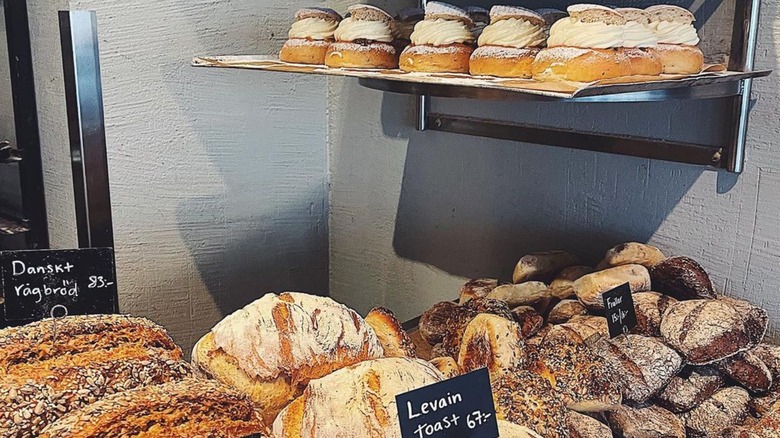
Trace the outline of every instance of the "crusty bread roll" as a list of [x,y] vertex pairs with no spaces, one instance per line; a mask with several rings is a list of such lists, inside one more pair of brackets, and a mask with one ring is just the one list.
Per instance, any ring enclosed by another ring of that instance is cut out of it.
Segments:
[[662,63],[662,69],[664,74],[696,74],[701,72],[703,67],[703,53],[697,46],[668,44],[659,44],[655,47],[649,49]]
[[561,324],[569,321],[572,317],[580,315],[587,315],[588,313],[587,309],[577,300],[563,300],[553,307],[548,316],[548,322],[551,324]]
[[651,285],[650,276],[647,269],[644,266],[635,264],[629,264],[615,267],[585,275],[574,282],[573,287],[578,298],[586,307],[592,310],[600,310],[604,309],[603,294],[608,291],[625,283],[629,283],[632,292],[650,291]]
[[519,306],[512,309],[512,315],[515,322],[521,327],[521,334],[523,338],[528,338],[534,336],[541,330],[544,325],[544,319],[533,307],[527,306]]
[[397,67],[398,61],[397,53],[395,48],[392,44],[379,42],[371,42],[366,44],[362,44],[357,42],[335,42],[329,45],[325,58],[325,65],[331,68],[386,69],[392,69]]
[[401,53],[399,64],[401,70],[409,72],[426,72],[469,73],[469,60],[474,48],[470,45],[455,43],[453,44],[440,46],[426,45],[410,45]]
[[627,56],[616,48],[604,49],[593,49],[558,46],[545,48],[538,53],[532,66],[533,79],[544,81],[552,81],[561,80],[579,82],[589,82],[631,75],[631,63]]
[[716,298],[711,280],[701,265],[691,258],[678,256],[664,259],[653,266],[649,269],[652,283],[656,291],[669,295],[679,300],[703,298]]
[[517,284],[506,284],[498,286],[491,291],[486,297],[506,302],[508,306],[512,307],[523,306],[532,306],[540,302],[551,298],[551,293],[547,291],[548,287],[545,283],[538,281],[529,281]]
[[365,319],[366,323],[372,327],[384,352],[384,357],[416,357],[416,346],[403,328],[401,323],[389,309],[382,307],[378,307],[371,310],[367,315]]
[[680,418],[684,421],[688,436],[696,438],[716,437],[720,431],[730,426],[741,425],[747,416],[750,396],[746,390],[738,387],[728,387],[717,391],[712,396],[690,411],[680,414]]
[[575,315],[562,325],[571,329],[577,333],[585,340],[599,337],[608,339],[610,336],[608,323],[605,317],[590,315]]
[[278,438],[322,438],[329,437],[352,438],[379,437],[400,438],[399,415],[395,397],[400,394],[441,381],[444,377],[434,366],[424,360],[404,358],[383,358],[363,362],[341,369],[323,377],[311,381],[301,396],[281,412],[273,423],[273,437]]
[[280,294],[268,294],[223,319],[195,345],[192,355],[192,362],[197,371],[248,394],[257,404],[266,420],[271,421],[282,408],[301,392],[309,380],[321,377],[348,365],[383,356],[383,351],[373,329],[354,311],[328,298],[293,292],[287,292]]
[[699,405],[717,391],[723,385],[724,381],[723,377],[713,367],[687,367],[677,376],[673,377],[669,383],[660,393],[656,395],[655,400],[658,405],[667,409],[674,413],[680,413],[688,411]]
[[331,43],[329,41],[300,39],[296,38],[287,40],[280,51],[279,59],[286,62],[304,64],[316,64],[321,65],[325,63],[325,58]]
[[635,333],[647,336],[660,337],[660,326],[663,315],[670,305],[677,302],[677,300],[669,296],[654,292],[639,292],[632,295],[635,311],[637,324],[633,331]]
[[486,296],[494,289],[498,286],[498,279],[489,279],[483,278],[481,279],[472,279],[466,282],[461,288],[459,294],[459,304],[463,304],[469,300],[475,298],[481,298]]
[[523,349],[523,338],[520,327],[517,323],[499,316],[487,314],[478,314],[467,326],[463,334],[458,356],[459,369],[465,373],[487,366],[491,379],[496,379],[501,375],[525,364],[525,353]]
[[772,389],[775,390],[780,386],[780,346],[762,343],[750,351],[757,356],[769,369],[772,375],[773,382]]
[[598,265],[596,269],[601,270],[617,266],[629,264],[637,264],[642,265],[649,269],[662,261],[666,258],[659,248],[651,245],[637,242],[626,242],[609,249],[602,260]]
[[513,283],[521,283],[531,281],[539,281],[546,282],[550,281],[560,272],[564,269],[570,266],[576,265],[579,261],[578,257],[565,251],[554,250],[552,251],[538,252],[525,255],[518,261],[513,272]]
[[420,318],[419,323],[419,331],[421,336],[428,344],[433,345],[441,343],[449,328],[448,321],[455,314],[461,312],[461,308],[453,302],[449,301],[444,301],[435,304],[429,309],[424,312]]
[[515,48],[496,46],[484,46],[476,49],[471,56],[469,67],[471,75],[480,76],[479,75],[512,78],[532,78],[532,73],[531,66],[540,48]]
[[741,386],[753,393],[766,393],[773,385],[772,373],[765,363],[757,356],[748,351],[726,359],[716,364],[716,368],[722,373]]
[[456,361],[452,358],[447,356],[437,357],[430,360],[430,363],[436,367],[442,374],[446,378],[452,378],[456,377],[461,374],[461,370]]
[[65,416],[50,426],[39,437],[46,438],[125,437],[129,436],[148,437],[209,437],[240,438],[253,434],[267,436],[268,430],[248,397],[225,387],[214,381],[194,379],[185,379],[180,381],[134,389],[112,395]]
[[446,355],[457,358],[460,350],[462,336],[468,325],[478,314],[490,314],[499,316],[508,320],[512,321],[513,317],[511,311],[505,302],[488,298],[478,298],[470,300],[462,306],[458,306],[452,316],[448,319],[446,332],[442,342],[442,346]]
[[675,415],[661,407],[650,405],[651,406],[634,408],[627,406],[620,406],[607,414],[609,424],[618,436],[626,438],[648,438],[652,437],[677,438],[686,438],[686,433],[683,422]]
[[573,285],[574,281],[583,276],[593,272],[595,270],[588,266],[575,265],[564,269],[559,272],[550,284],[550,289],[553,297],[562,300],[576,296],[575,295]]

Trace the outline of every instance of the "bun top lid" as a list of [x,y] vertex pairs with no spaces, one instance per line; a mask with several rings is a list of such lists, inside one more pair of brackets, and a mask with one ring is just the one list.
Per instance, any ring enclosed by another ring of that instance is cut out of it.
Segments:
[[468,16],[476,23],[490,23],[490,18],[489,11],[484,8],[476,6],[468,6],[465,10]]
[[426,4],[425,11],[425,18],[429,20],[441,19],[461,21],[470,27],[474,27],[474,21],[469,16],[465,10],[453,5],[436,1],[431,1]]
[[421,21],[425,17],[425,12],[422,8],[410,7],[409,8],[405,8],[398,11],[396,18],[399,21],[407,22],[416,21]]
[[352,19],[360,21],[376,21],[389,23],[394,21],[393,17],[383,10],[374,6],[361,4],[349,6],[348,11]]
[[576,4],[568,7],[567,10],[570,16],[582,22],[587,23],[603,22],[603,23],[611,25],[622,25],[627,22],[626,18],[616,10],[605,6],[590,4]]
[[616,8],[615,10],[624,16],[628,22],[634,21],[643,24],[650,24],[650,15],[644,10],[636,8]]
[[328,8],[312,7],[300,9],[295,13],[295,20],[298,21],[309,18],[317,18],[329,21],[339,22],[342,20],[342,16],[332,9]]
[[651,6],[645,9],[645,11],[650,17],[650,21],[667,21],[685,24],[692,24],[695,20],[695,16],[688,10],[684,8],[672,5],[654,5],[656,6]]
[[535,25],[544,26],[546,23],[545,19],[540,15],[534,11],[522,7],[497,5],[492,7],[490,11],[491,23],[514,18],[527,21]]

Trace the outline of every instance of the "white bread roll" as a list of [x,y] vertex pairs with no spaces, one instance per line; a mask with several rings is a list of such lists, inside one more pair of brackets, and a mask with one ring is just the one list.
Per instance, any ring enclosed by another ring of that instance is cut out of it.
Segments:
[[383,356],[383,350],[374,331],[356,312],[328,298],[293,292],[269,294],[226,317],[195,345],[192,355],[193,367],[202,374],[220,381],[249,395],[257,404],[266,420],[270,422],[282,408],[301,392],[309,380],[321,377],[348,365]]
[[384,358],[364,362],[344,368],[322,378],[311,381],[301,396],[281,412],[273,423],[273,437],[278,438],[354,438],[377,437],[400,438],[399,415],[395,397],[400,394],[441,381],[444,377],[434,366],[424,360],[404,358]]

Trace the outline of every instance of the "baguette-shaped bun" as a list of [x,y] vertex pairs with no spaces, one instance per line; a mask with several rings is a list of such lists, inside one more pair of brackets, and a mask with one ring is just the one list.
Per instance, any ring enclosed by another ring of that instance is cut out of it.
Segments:
[[328,437],[351,438],[379,437],[400,438],[399,416],[395,396],[440,381],[444,378],[434,366],[424,360],[404,358],[383,358],[363,362],[341,369],[319,379],[312,380],[300,397],[278,415],[273,425],[273,437],[278,438],[321,438]]
[[366,360],[381,357],[383,352],[374,330],[354,311],[328,298],[293,292],[286,292],[281,294],[268,294],[225,318],[197,343],[192,353],[192,362],[198,371],[249,394],[258,405],[267,420],[273,419],[279,410],[302,391],[309,380],[321,377],[346,366]]
[[515,368],[525,366],[525,353],[523,347],[523,338],[520,326],[515,322],[499,316],[487,314],[478,314],[467,326],[463,335],[458,356],[458,363],[460,370],[464,373],[487,367],[492,379],[496,379],[501,375]]
[[626,242],[618,245],[608,250],[603,259],[597,267],[597,270],[602,270],[611,267],[630,264],[637,264],[645,266],[648,269],[664,260],[666,258],[659,248],[650,245],[637,242]]
[[661,43],[654,47],[648,49],[661,61],[663,74],[696,74],[700,73],[703,67],[703,52],[696,46],[668,44]]
[[607,269],[602,271],[595,272],[584,276],[575,281],[573,287],[578,298],[587,308],[594,310],[603,310],[604,306],[602,294],[625,283],[629,283],[632,292],[638,292],[650,290],[651,285],[649,272],[644,266],[635,264],[630,264]]
[[548,287],[545,283],[538,281],[529,281],[517,284],[507,284],[499,286],[492,290],[486,297],[506,302],[509,307],[526,306],[532,306],[544,300],[551,298],[551,293],[547,291]]
[[521,283],[529,281],[540,281],[547,282],[552,280],[559,272],[568,267],[578,264],[579,260],[578,257],[565,251],[554,250],[556,251],[537,252],[522,256],[515,267],[513,274],[513,283]]
[[453,43],[453,44],[441,46],[423,45],[413,45],[407,46],[401,54],[399,64],[401,70],[408,72],[425,72],[434,73],[438,72],[447,73],[469,73],[469,60],[473,50],[472,46],[464,44]]
[[561,80],[579,82],[590,82],[632,75],[630,61],[626,55],[615,48],[609,49],[600,49],[578,48],[562,46],[544,48],[539,52],[532,66],[533,79],[544,81],[556,81]]
[[367,315],[365,319],[367,324],[372,327],[384,352],[384,357],[416,357],[416,346],[403,328],[401,323],[389,309],[382,307],[378,307],[371,310]]
[[194,379],[186,379],[180,381],[134,389],[109,396],[62,418],[47,429],[40,438],[53,438],[125,437],[130,436],[190,437],[207,436],[211,437],[240,438],[253,434],[267,435],[267,430],[250,399],[213,381]]

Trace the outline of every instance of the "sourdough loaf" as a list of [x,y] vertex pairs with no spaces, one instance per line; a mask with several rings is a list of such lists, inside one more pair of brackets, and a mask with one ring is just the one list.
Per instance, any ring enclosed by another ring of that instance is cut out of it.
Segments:
[[583,276],[591,273],[595,270],[589,266],[575,265],[566,268],[560,271],[550,284],[550,289],[553,297],[561,300],[569,298],[575,297],[573,286],[574,281]]
[[651,286],[649,273],[644,266],[635,264],[630,264],[607,269],[589,274],[582,277],[574,282],[573,287],[577,297],[586,307],[592,310],[603,310],[604,306],[602,294],[612,289],[625,283],[629,283],[632,292],[649,291]]
[[656,247],[646,244],[635,242],[627,242],[616,246],[607,251],[604,257],[597,267],[597,271],[611,267],[630,264],[638,264],[650,268],[665,259],[664,254]]
[[684,421],[689,438],[702,438],[716,436],[724,429],[730,426],[741,425],[747,416],[750,399],[748,392],[738,387],[721,388],[709,398],[690,411],[681,414],[680,418]]
[[655,290],[681,300],[690,299],[715,298],[714,290],[710,279],[707,273],[696,261],[687,257],[670,257],[653,266],[650,270],[651,279]]
[[773,382],[772,373],[764,362],[756,355],[748,351],[723,360],[715,364],[718,370],[738,384],[743,387],[754,393],[766,393],[772,386]]
[[579,260],[576,256],[564,251],[548,251],[533,253],[523,256],[517,263],[513,273],[513,283],[520,283],[535,280],[547,282],[552,280],[561,270],[570,266],[577,265]]
[[371,310],[367,315],[365,319],[366,323],[373,329],[383,350],[385,357],[416,357],[416,346],[403,328],[401,323],[389,309],[382,307],[378,307]]
[[240,438],[253,434],[267,436],[268,431],[249,398],[214,381],[194,379],[185,379],[179,381],[133,389],[109,396],[63,417],[45,430],[39,437],[48,438],[129,437],[197,437],[202,436],[232,438]]
[[552,388],[547,380],[537,375],[527,371],[518,369],[506,374],[491,382],[496,410],[497,418],[528,427],[545,438],[565,438],[569,435],[565,422],[566,410],[565,403],[561,395]]
[[613,436],[611,429],[607,426],[594,418],[575,412],[570,411],[566,415],[566,422],[569,433],[569,438],[612,438]]
[[511,311],[514,321],[520,325],[523,338],[528,338],[533,336],[540,331],[544,324],[544,319],[533,307],[527,306],[520,306],[515,308]]
[[682,421],[672,413],[658,406],[650,406],[634,408],[623,405],[612,411],[607,413],[609,423],[616,435],[625,438],[686,438],[685,428]]
[[588,313],[587,309],[577,300],[566,299],[560,302],[552,308],[548,316],[548,322],[551,324],[561,324],[569,321],[572,317],[577,316],[587,315]]
[[419,322],[419,331],[424,340],[431,345],[440,344],[448,330],[448,321],[456,312],[460,312],[460,307],[452,301],[444,301],[435,304],[421,315]]
[[459,294],[459,304],[463,304],[473,298],[481,298],[486,296],[494,289],[498,286],[498,280],[494,279],[486,279],[472,279],[466,282],[461,288]]
[[750,351],[759,358],[767,367],[771,373],[773,382],[772,389],[777,389],[780,385],[780,346],[766,344],[762,343]]
[[506,302],[508,306],[512,307],[523,306],[531,306],[536,305],[542,301],[551,299],[551,295],[546,284],[538,281],[529,281],[524,283],[502,285],[498,286],[487,295],[488,298],[499,300]]
[[673,377],[669,383],[656,397],[656,403],[661,406],[675,413],[680,413],[691,410],[707,399],[719,389],[723,384],[723,379],[719,372],[710,367],[688,367],[677,376]]
[[641,292],[632,295],[634,303],[637,325],[632,332],[647,336],[660,337],[660,326],[663,314],[670,305],[678,301],[673,298],[656,292]]
[[486,367],[490,374],[492,380],[515,368],[524,366],[526,358],[523,343],[523,339],[520,326],[515,322],[499,316],[488,314],[479,314],[469,323],[464,332],[458,356],[458,365],[460,370],[465,373]]
[[197,371],[248,394],[258,405],[266,421],[270,422],[283,407],[299,394],[310,380],[321,377],[345,366],[383,356],[383,351],[373,329],[354,311],[328,298],[293,292],[287,292],[280,294],[268,294],[225,318],[195,345],[191,359]]
[[461,374],[460,368],[457,362],[452,358],[448,356],[443,356],[441,357],[437,357],[430,360],[430,363],[438,369],[442,374],[447,379],[456,377]]
[[763,339],[768,328],[768,315],[765,309],[755,306],[747,301],[731,297],[721,296],[718,299],[734,307],[739,314],[742,315],[744,325],[750,340],[750,348],[752,348],[760,343]]
[[344,368],[318,379],[312,380],[299,398],[280,412],[273,425],[273,437],[278,438],[323,438],[328,437],[351,438],[381,437],[400,438],[399,415],[395,397],[400,394],[441,381],[444,376],[432,365],[424,360],[405,358],[383,358],[363,362]]
[[463,333],[473,318],[480,314],[491,314],[499,316],[509,320],[514,320],[510,309],[505,302],[488,298],[476,298],[469,301],[465,304],[455,309],[446,323],[446,331],[442,342],[442,346],[446,354],[454,358],[458,357]]

